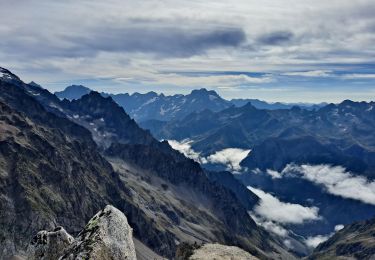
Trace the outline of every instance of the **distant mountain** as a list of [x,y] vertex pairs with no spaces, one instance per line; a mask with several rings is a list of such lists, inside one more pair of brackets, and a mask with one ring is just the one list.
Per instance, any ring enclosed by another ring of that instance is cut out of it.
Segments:
[[290,109],[295,106],[309,110],[319,109],[320,108],[328,104],[326,103],[315,104],[309,103],[283,103],[279,102],[271,103],[267,102],[257,99],[234,99],[230,100],[230,102],[237,107],[240,107],[245,105],[248,103],[250,103],[255,107],[259,109],[266,109],[270,110],[283,109]]
[[[295,160],[307,163],[326,163],[337,164],[336,160],[346,161],[345,156],[353,159],[352,164],[349,160],[343,165],[361,172],[365,172],[369,175],[373,174],[375,149],[375,102],[353,102],[348,100],[336,105],[331,104],[315,111],[304,110],[297,107],[287,110],[260,110],[249,104],[242,107],[231,107],[220,112],[204,111],[200,113],[193,113],[183,119],[160,124],[149,125],[150,130],[158,139],[173,139],[178,140],[189,139],[193,140],[192,147],[195,151],[208,155],[223,149],[232,147],[252,149],[249,159],[245,159],[241,164],[246,167],[273,168],[278,162],[278,158],[265,156],[272,151],[275,156],[287,156],[274,170],[279,170],[287,164]],[[320,154],[321,160],[298,159],[303,157],[309,153]],[[279,142],[293,142],[302,147],[283,145]],[[356,167],[350,167],[354,162],[356,162]],[[308,145],[308,143],[316,143],[316,145]],[[270,147],[272,140],[274,148]],[[267,159],[270,164],[265,164]],[[261,154],[257,155],[262,150]]]
[[[105,97],[109,96],[113,98],[114,101],[124,108],[127,113],[138,122],[153,119],[167,121],[178,118],[181,118],[195,111],[201,111],[205,109],[209,109],[213,111],[219,111],[232,105],[227,101],[223,99],[214,91],[209,91],[205,89],[201,89],[199,90],[193,90],[189,95],[180,95],[166,96],[162,94],[158,94],[154,92],[150,92],[145,94],[135,93],[131,95],[127,94],[114,94],[100,93]],[[69,100],[78,99],[89,92],[90,90],[81,86],[70,86],[63,91],[54,93],[61,99],[65,98]]]
[[329,239],[321,244],[315,249],[313,253],[308,259],[374,259],[375,255],[375,218],[365,221],[359,222],[346,226]]
[[[228,108],[233,105],[238,107],[250,103],[257,108],[262,109],[289,109],[295,106],[308,109],[316,109],[324,105],[323,103],[318,105],[312,104],[296,103],[298,104],[270,103],[256,99],[233,99],[229,101],[222,98],[213,90],[209,91],[203,88],[198,90],[193,90],[190,94],[184,95],[179,95],[167,96],[153,92],[149,92],[144,94],[136,93],[130,95],[126,93],[124,94],[116,94],[100,93],[105,97],[111,96],[116,103],[123,107],[128,114],[138,122],[143,122],[151,120],[167,121],[180,119],[194,112],[198,113],[205,110],[209,110],[216,112]],[[78,99],[84,95],[89,93],[91,89],[81,86],[72,85],[68,87],[64,90],[59,92],[54,93],[61,99],[65,98],[69,100]]]
[[[247,186],[255,187],[284,201],[301,205],[319,208],[319,213],[324,220],[296,225],[286,225],[295,232],[306,237],[331,233],[336,225],[349,223],[372,216],[375,209],[373,200],[365,203],[363,199],[346,194],[343,198],[337,190],[331,191],[334,180],[329,178],[330,174],[344,180],[350,177],[349,181],[358,181],[371,184],[375,177],[375,116],[374,112],[375,102],[355,102],[347,100],[339,104],[331,104],[317,110],[307,110],[296,107],[291,109],[269,110],[257,109],[249,103],[242,107],[232,107],[216,113],[208,110],[197,113],[193,113],[180,120],[151,124],[149,129],[157,138],[182,141],[188,139],[191,150],[202,157],[208,158],[229,148],[239,148],[252,151],[240,162],[242,174],[236,174],[237,178]],[[302,177],[287,171],[283,172],[286,167],[294,168],[309,167],[310,175]],[[328,179],[318,179],[320,173]],[[202,166],[209,167],[208,163]],[[142,124],[146,129],[148,125]],[[222,165],[222,170],[227,165]],[[220,160],[225,161],[226,157]]]
[[55,95],[61,99],[63,99],[65,98],[69,100],[72,100],[81,98],[82,96],[87,94],[91,92],[92,91],[88,88],[81,85],[72,85],[67,87],[62,91],[55,92]]

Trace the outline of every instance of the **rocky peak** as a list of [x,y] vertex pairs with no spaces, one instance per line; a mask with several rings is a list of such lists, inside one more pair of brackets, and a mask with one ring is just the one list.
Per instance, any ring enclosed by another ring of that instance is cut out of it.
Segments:
[[27,259],[33,260],[56,259],[85,259],[102,260],[107,259],[120,260],[122,259],[135,260],[136,256],[132,235],[132,229],[128,224],[126,216],[119,210],[111,205],[107,205],[104,209],[100,211],[90,220],[82,231],[78,235],[74,240],[61,226],[52,231],[40,231],[33,239],[29,246]]
[[20,81],[19,77],[14,74],[8,70],[4,68],[0,67],[0,80],[9,81]]
[[87,94],[90,93],[91,90],[88,88],[84,86],[80,85],[72,85],[65,88],[65,89],[61,91],[55,92],[55,95],[62,99],[65,98],[69,100],[78,99]]
[[214,96],[220,98],[220,96],[213,90],[208,90],[204,88],[202,88],[200,89],[192,90],[192,91],[190,95],[196,97],[208,96],[209,95]]

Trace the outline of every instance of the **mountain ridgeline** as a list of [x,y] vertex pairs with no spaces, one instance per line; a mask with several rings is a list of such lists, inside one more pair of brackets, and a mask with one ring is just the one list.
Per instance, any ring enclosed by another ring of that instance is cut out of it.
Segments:
[[0,258],[15,255],[25,255],[26,248],[32,237],[41,229],[51,230],[60,225],[75,237],[95,213],[109,203],[125,214],[137,240],[136,247],[146,248],[164,257],[173,258],[180,244],[218,242],[222,244],[238,246],[263,259],[274,258],[293,259],[294,255],[284,245],[281,239],[269,233],[255,223],[246,211],[257,203],[257,197],[250,192],[233,192],[240,183],[233,178],[230,186],[223,186],[219,180],[212,180],[200,165],[171,148],[167,142],[159,142],[147,131],[140,128],[110,96],[106,98],[93,91],[78,100],[61,100],[36,84],[26,84],[3,68],[0,83],[0,107],[1,111],[0,126],[1,137],[0,142],[0,193],[1,220],[0,225]]
[[[226,100],[219,96],[215,91],[203,89],[194,90],[189,94],[185,95],[179,94],[171,96],[167,96],[163,94],[158,94],[154,92],[150,92],[143,94],[137,93],[131,94],[115,94],[101,93],[104,97],[111,96],[115,102],[125,109],[128,114],[138,122],[151,121],[151,122],[166,121],[180,119],[194,112],[200,112],[206,110],[217,112],[232,106],[239,107],[249,103],[260,109],[289,109],[295,106],[307,109],[314,109],[322,107],[326,103],[318,104],[298,103],[294,104],[280,103],[281,102],[269,103],[256,99],[238,99]],[[58,98],[71,100],[80,98],[91,91],[89,88],[79,85],[72,85],[61,91],[55,93]]]

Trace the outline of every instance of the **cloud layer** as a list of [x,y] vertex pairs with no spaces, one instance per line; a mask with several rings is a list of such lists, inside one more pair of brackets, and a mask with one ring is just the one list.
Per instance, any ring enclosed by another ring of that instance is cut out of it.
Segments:
[[284,224],[301,224],[307,221],[319,220],[320,218],[319,213],[318,215],[319,209],[316,207],[305,207],[301,205],[281,201],[276,197],[259,189],[248,186],[248,189],[254,193],[261,199],[260,204],[255,207],[254,212],[258,215],[268,220],[273,221]]
[[181,152],[187,157],[192,159],[200,163],[205,164],[209,163],[214,164],[221,164],[226,166],[229,171],[237,172],[241,170],[240,162],[247,156],[250,151],[249,149],[229,148],[224,149],[216,152],[206,157],[201,156],[199,152],[194,151],[191,146],[194,141],[188,140],[184,140],[180,142],[175,140],[168,140],[168,142],[172,148]]
[[250,150],[241,149],[237,148],[228,148],[217,152],[207,157],[207,161],[214,164],[216,163],[220,164],[227,165],[228,169],[231,170],[236,171],[240,171],[241,169],[240,162],[249,154]]
[[346,171],[346,169],[340,166],[322,165],[303,165],[299,166],[294,164],[288,164],[282,172],[281,175],[289,174],[300,177],[322,186],[328,193],[346,198],[362,201],[364,203],[375,205],[375,182],[371,182],[365,176],[355,175]]
[[[374,23],[375,2],[370,0],[353,1],[349,0],[317,1],[309,3],[296,0],[271,0],[266,3],[253,0],[238,0],[235,6],[227,1],[192,1],[166,0],[134,1],[108,0],[76,1],[21,0],[17,1],[0,1],[0,15],[2,19],[0,26],[0,59],[4,62],[1,66],[8,67],[27,81],[35,80],[54,91],[72,83],[85,84],[100,91],[129,92],[151,90],[168,93],[186,93],[199,86],[215,89],[226,97],[253,97],[275,101],[337,101],[348,98],[369,100],[375,96],[373,71],[375,66],[375,36]],[[201,72],[207,75],[189,74],[185,72]]]

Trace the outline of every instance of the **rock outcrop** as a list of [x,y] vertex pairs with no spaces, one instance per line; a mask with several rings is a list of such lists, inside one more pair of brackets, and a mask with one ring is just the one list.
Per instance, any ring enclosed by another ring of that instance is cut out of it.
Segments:
[[28,256],[27,260],[39,260],[58,259],[61,255],[64,250],[73,243],[74,239],[71,235],[67,233],[63,227],[57,227],[52,231],[48,231],[44,230],[37,233],[37,234],[33,239],[28,248],[27,254]]
[[120,260],[124,259],[131,260],[136,260],[136,255],[132,235],[132,228],[130,227],[124,214],[113,206],[108,205],[104,209],[100,211],[90,220],[82,231],[78,235],[76,239],[70,236],[61,226],[52,231],[40,231],[33,239],[27,251],[27,259],[31,260],[64,259],[70,260],[81,259],[103,260],[107,259]]
[[237,247],[232,246],[228,246],[217,244],[206,244],[201,247],[200,248],[195,250],[193,254],[189,259],[192,260],[230,260],[234,259],[239,260],[257,260],[258,258],[253,256],[247,252]]

